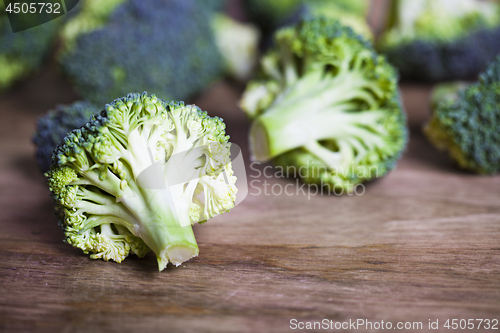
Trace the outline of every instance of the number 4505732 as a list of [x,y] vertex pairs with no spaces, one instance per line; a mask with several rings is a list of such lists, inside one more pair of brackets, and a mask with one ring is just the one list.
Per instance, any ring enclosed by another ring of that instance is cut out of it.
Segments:
[[6,12],[15,14],[22,13],[26,14],[30,13],[33,14],[40,13],[44,12],[49,14],[53,13],[56,14],[60,14],[61,7],[61,3],[29,3],[31,4],[25,3],[9,3],[6,9]]
[[466,319],[449,319],[445,322],[444,327],[448,329],[477,329],[481,328],[486,329],[494,329],[498,330],[498,319]]

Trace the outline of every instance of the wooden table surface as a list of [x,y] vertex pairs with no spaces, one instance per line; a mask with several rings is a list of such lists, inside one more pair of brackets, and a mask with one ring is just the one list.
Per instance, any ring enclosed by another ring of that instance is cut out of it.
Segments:
[[[0,332],[283,332],[290,331],[290,319],[306,322],[325,319],[341,322],[360,319],[381,322],[423,322],[423,332],[428,330],[428,322],[438,320],[440,331],[447,319],[500,318],[500,177],[480,177],[456,170],[446,157],[434,150],[421,135],[419,125],[428,116],[427,101],[428,87],[408,86],[403,89],[412,128],[411,142],[397,169],[385,178],[368,185],[363,196],[256,196],[257,189],[250,187],[250,196],[232,211],[194,228],[201,254],[177,268],[170,267],[160,273],[153,254],[141,259],[131,256],[121,264],[91,259],[80,251],[62,242],[62,232],[56,221],[43,177],[35,166],[30,138],[36,118],[58,102],[70,102],[74,97],[65,84],[47,73],[42,73],[32,82],[19,86],[0,98]],[[235,105],[241,90],[223,82],[196,101],[211,114],[224,116],[233,141],[245,148],[248,124]],[[263,190],[263,181],[285,185],[290,180],[256,178],[257,172],[248,169],[249,180],[258,179]]]

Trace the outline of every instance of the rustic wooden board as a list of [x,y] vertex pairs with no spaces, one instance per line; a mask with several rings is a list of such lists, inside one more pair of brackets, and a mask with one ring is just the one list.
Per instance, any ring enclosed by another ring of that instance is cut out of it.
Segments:
[[[428,112],[426,102],[428,87],[406,86],[404,93],[412,127],[411,143],[397,169],[387,177],[368,186],[363,196],[287,196],[256,196],[254,187],[245,201],[231,212],[195,228],[201,255],[177,268],[169,268],[159,274],[153,254],[141,259],[129,257],[122,264],[93,260],[62,242],[62,233],[55,220],[48,192],[34,162],[30,138],[36,117],[57,102],[69,102],[73,97],[65,86],[42,73],[35,83],[21,86],[0,99],[0,314],[0,330],[6,332],[160,331],[165,332],[289,332],[291,318],[306,321],[327,319],[335,321],[366,319],[373,321],[420,321],[427,328],[428,320],[439,319],[441,327],[446,319],[500,318],[500,177],[481,177],[458,171],[426,142],[417,128]],[[224,117],[234,141],[246,148],[247,122],[236,107],[239,90],[222,83],[197,101],[212,114]],[[250,179],[285,185],[289,180],[256,178],[257,172],[249,170]]]

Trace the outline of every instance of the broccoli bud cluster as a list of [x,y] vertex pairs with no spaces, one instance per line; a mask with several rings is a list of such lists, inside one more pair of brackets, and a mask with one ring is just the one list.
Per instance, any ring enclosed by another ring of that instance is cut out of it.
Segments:
[[225,126],[220,118],[212,118],[196,107],[173,102],[168,102],[145,94],[130,94],[107,105],[100,113],[93,115],[86,125],[69,133],[53,153],[51,169],[46,174],[50,189],[67,242],[96,258],[120,262],[131,252],[142,257],[151,249],[157,256],[159,269],[163,270],[169,262],[177,265],[198,254],[198,247],[191,228],[192,223],[203,222],[216,215],[226,212],[234,206],[236,187],[230,159],[230,144],[224,130]]

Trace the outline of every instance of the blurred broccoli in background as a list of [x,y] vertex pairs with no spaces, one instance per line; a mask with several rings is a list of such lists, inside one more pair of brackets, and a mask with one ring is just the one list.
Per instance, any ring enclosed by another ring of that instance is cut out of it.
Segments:
[[[302,19],[312,19],[320,16],[341,21],[340,23],[353,29],[353,31],[359,34],[365,38],[372,41],[375,39],[365,16],[366,12],[359,10],[353,10],[354,8],[349,9],[349,7],[342,6],[342,2],[339,3],[331,1],[319,0],[313,0],[302,4],[295,13],[286,21],[286,25],[297,23]],[[360,2],[356,1],[352,1],[352,4],[363,4],[369,5],[369,1]],[[365,6],[364,9],[368,9],[368,6]]]
[[264,31],[269,32],[275,29],[287,20],[290,16],[294,15],[301,5],[310,6],[323,6],[321,5],[331,6],[340,12],[361,17],[366,16],[370,2],[366,0],[337,0],[333,1],[329,0],[275,0],[271,1],[267,0],[245,0],[246,6],[252,20],[256,22]]
[[493,174],[500,171],[500,58],[499,55],[494,62],[479,77],[479,81],[465,88],[463,82],[453,85],[439,86],[435,89],[433,99],[433,116],[424,128],[424,132],[431,143],[439,149],[448,151],[449,155],[460,167],[479,174]]
[[5,14],[3,2],[0,2],[0,92],[4,91],[17,81],[31,74],[39,68],[40,68],[49,52],[52,45],[55,40],[62,18],[59,18],[44,24],[17,33],[13,33],[8,19]]
[[474,79],[500,52],[500,7],[499,3],[489,1],[467,0],[393,0],[387,31],[381,37],[378,44],[380,51],[386,54],[390,62],[399,68],[402,78],[407,79],[430,80],[451,80]]
[[248,77],[252,69],[251,64],[257,56],[258,32],[255,28],[238,23],[229,18],[221,18],[222,14],[213,10],[222,7],[223,1],[212,0],[205,2],[190,0],[112,0],[102,7],[102,0],[87,0],[81,3],[80,10],[66,25],[62,34],[63,45],[59,60],[63,70],[73,83],[81,97],[101,105],[134,90],[145,90],[152,91],[169,99],[185,99],[201,91],[228,72],[238,78]]
[[384,57],[376,54],[372,46],[349,28],[341,25],[338,21],[324,18],[303,21],[295,26],[282,29],[275,33],[275,47],[261,59],[262,72],[260,78],[249,83],[240,103],[241,108],[253,120],[250,132],[251,151],[254,159],[261,162],[273,159],[275,163],[288,171],[290,166],[295,170],[306,170],[306,176],[302,176],[303,181],[342,189],[349,192],[358,184],[384,175],[394,167],[406,144],[407,131],[397,85],[397,73]]
[[69,132],[84,125],[89,121],[91,116],[101,110],[87,101],[80,101],[69,105],[58,105],[54,110],[50,110],[47,114],[39,119],[37,123],[37,127],[33,138],[33,142],[36,147],[36,158],[40,169],[44,172],[49,170],[52,154],[55,149]]
[[251,24],[246,24],[238,22],[226,15],[215,13],[212,19],[212,28],[215,34],[215,40],[220,53],[224,61],[226,73],[236,79],[242,81],[249,79],[258,61],[258,47],[260,36],[260,32],[257,27]]

